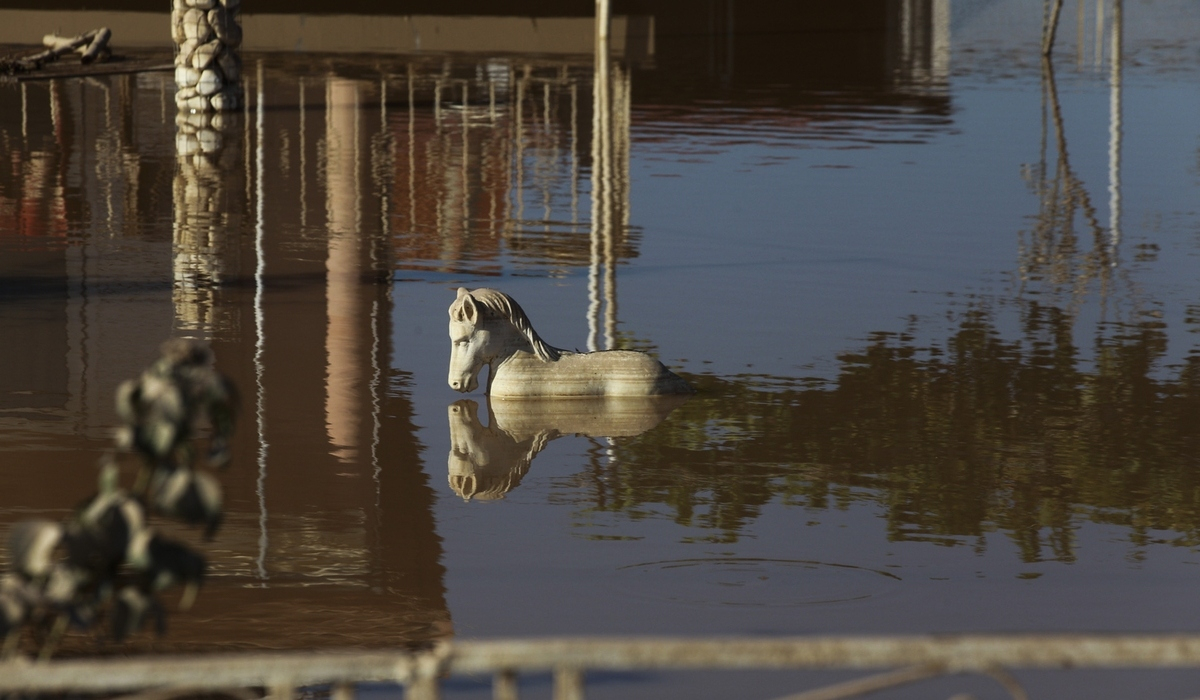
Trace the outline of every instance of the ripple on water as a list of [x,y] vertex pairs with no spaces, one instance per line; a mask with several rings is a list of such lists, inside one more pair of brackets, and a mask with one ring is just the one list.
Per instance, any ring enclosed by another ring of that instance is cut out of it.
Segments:
[[751,558],[714,558],[678,559],[643,563],[621,567],[623,583],[633,584],[630,592],[635,595],[694,605],[715,606],[794,607],[860,601],[876,597],[888,591],[902,579],[888,572],[848,565],[802,560]]

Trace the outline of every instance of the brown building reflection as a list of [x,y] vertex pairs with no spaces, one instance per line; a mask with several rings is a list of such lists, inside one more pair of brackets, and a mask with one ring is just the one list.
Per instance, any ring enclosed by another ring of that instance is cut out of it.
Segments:
[[[249,497],[248,536],[235,553],[238,579],[249,589],[268,588],[269,607],[248,591],[240,595],[241,610],[221,610],[231,638],[246,638],[233,628],[249,615],[278,630],[273,643],[286,646],[422,643],[448,635],[452,629],[445,603],[440,541],[432,515],[433,492],[423,472],[411,403],[402,387],[403,375],[390,366],[391,300],[388,277],[375,274],[388,266],[387,243],[374,225],[382,217],[381,200],[372,195],[372,134],[359,105],[370,84],[332,74],[279,84],[260,68],[249,83],[255,95],[247,201],[254,205],[238,247],[233,252],[243,273],[222,295],[239,311],[238,331],[219,352],[239,355],[237,384],[245,388],[247,449],[244,453],[243,492]],[[287,621],[296,605],[314,615],[301,625]]]
[[[34,512],[57,518],[90,493],[96,459],[110,444],[113,390],[150,360],[159,341],[175,333],[207,337],[244,398],[233,468],[225,475],[227,523],[208,551],[213,574],[195,609],[172,619],[171,634],[159,648],[269,647],[421,644],[450,634],[440,547],[403,376],[390,366],[390,289],[371,272],[385,259],[378,229],[364,230],[363,220],[380,220],[378,198],[370,197],[369,134],[358,127],[357,81],[328,77],[311,109],[257,114],[259,130],[250,132],[247,119],[234,119],[221,131],[224,149],[208,170],[176,146],[169,84],[153,75],[24,85],[25,109],[0,113],[0,138],[12,165],[0,178],[0,297],[0,368],[0,442],[7,454],[0,519],[10,522]],[[323,165],[299,198],[287,171],[266,173],[262,163],[280,163],[294,136],[303,134],[306,163]],[[288,211],[266,226],[264,204]],[[314,229],[299,229],[299,216],[309,216]]]
[[159,90],[167,88],[162,76],[120,76],[102,81],[32,82],[4,88],[4,104],[20,108],[0,110],[0,143],[9,166],[0,169],[0,299],[5,311],[0,317],[5,354],[0,366],[0,402],[12,410],[35,407],[63,433],[97,437],[112,420],[111,391],[119,377],[130,376],[153,350],[141,347],[133,338],[169,335],[172,325],[170,309],[143,303],[149,294],[169,287],[169,270],[153,270],[149,260],[169,242],[169,234],[145,226],[145,221],[170,215],[170,125],[163,123]]

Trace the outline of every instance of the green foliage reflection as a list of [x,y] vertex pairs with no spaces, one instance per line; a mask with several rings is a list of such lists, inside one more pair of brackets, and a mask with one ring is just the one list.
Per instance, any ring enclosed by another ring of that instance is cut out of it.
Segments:
[[1155,531],[1172,531],[1171,542],[1200,545],[1200,354],[1192,353],[1181,367],[1161,367],[1167,343],[1162,322],[1149,317],[1144,323],[1102,325],[1094,338],[1093,360],[1084,362],[1072,339],[1072,319],[1060,309],[1032,303],[1021,310],[1019,341],[1003,339],[990,309],[975,307],[960,316],[945,343],[919,348],[911,334],[875,333],[860,351],[841,355],[836,379],[828,383],[753,377],[690,376],[700,393],[647,435],[615,444],[611,461],[595,455],[591,470],[577,478],[590,510],[621,512],[636,517],[664,505],[679,523],[713,530],[713,540],[733,540],[771,499],[813,509],[842,508],[853,502],[874,501],[885,510],[891,539],[983,544],[982,534],[999,529],[1016,542],[1025,561],[1073,559],[1073,524],[1083,519],[1126,526],[1135,545],[1148,543]]

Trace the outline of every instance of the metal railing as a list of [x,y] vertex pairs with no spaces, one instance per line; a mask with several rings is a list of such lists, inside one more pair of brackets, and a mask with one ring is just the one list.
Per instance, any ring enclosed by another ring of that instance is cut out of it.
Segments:
[[495,700],[516,700],[519,674],[553,673],[555,700],[582,700],[588,671],[747,670],[892,670],[794,695],[781,700],[836,700],[947,674],[984,673],[1000,682],[1014,699],[1028,697],[1008,669],[1200,668],[1200,635],[1033,635],[987,636],[930,636],[766,638],[660,638],[656,637],[523,639],[446,642],[427,652],[361,650],[224,654],[51,661],[41,662],[20,658],[0,663],[0,693],[136,693],[139,700],[168,698],[187,692],[260,688],[274,700],[294,698],[301,687],[329,686],[334,700],[352,699],[357,682],[389,682],[403,685],[411,700],[436,700],[442,679],[453,676],[492,676]]

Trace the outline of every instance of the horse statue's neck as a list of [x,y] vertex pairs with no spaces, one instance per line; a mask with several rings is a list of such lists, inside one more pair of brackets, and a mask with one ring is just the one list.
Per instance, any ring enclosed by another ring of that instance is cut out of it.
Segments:
[[[494,365],[503,363],[510,360],[526,361],[531,360],[543,361],[533,341],[506,319],[500,318],[493,320],[493,337],[501,340],[494,344],[495,353],[493,361]],[[556,356],[561,353],[558,349],[543,343],[545,347],[554,351]]]

